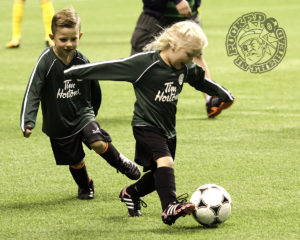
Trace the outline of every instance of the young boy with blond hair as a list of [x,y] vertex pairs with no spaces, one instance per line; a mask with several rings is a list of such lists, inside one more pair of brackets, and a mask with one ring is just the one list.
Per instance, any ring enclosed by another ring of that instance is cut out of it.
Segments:
[[179,199],[176,195],[176,188],[174,170],[174,163],[176,148],[176,115],[178,98],[185,82],[197,89],[213,96],[217,96],[224,105],[228,106],[233,103],[234,98],[229,91],[212,80],[205,78],[205,73],[203,69],[192,62],[193,58],[199,54],[207,44],[206,36],[198,24],[188,21],[181,21],[164,30],[155,40],[146,47],[146,52],[136,54],[127,58],[93,63],[74,66],[64,71],[66,79],[95,80],[109,80],[126,81],[132,83],[136,97],[132,122],[133,132],[136,141],[135,152],[135,161],[144,167],[145,174],[135,183],[122,189],[119,196],[122,202],[126,204],[129,216],[134,217],[142,216],[140,205],[142,201],[140,198],[154,191],[158,193],[161,202],[162,214],[162,220],[165,224],[172,225],[180,217],[192,213],[195,209],[195,205]]

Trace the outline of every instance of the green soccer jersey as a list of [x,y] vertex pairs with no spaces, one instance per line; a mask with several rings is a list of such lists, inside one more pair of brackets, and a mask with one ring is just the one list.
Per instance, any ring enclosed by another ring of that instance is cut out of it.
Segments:
[[219,94],[220,98],[228,100],[232,95],[224,88],[212,81],[204,78],[204,72],[201,67],[195,64],[188,65],[181,70],[177,70],[167,65],[161,58],[158,51],[152,51],[137,54],[130,57],[121,59],[92,63],[78,66],[74,66],[64,72],[66,79],[103,80],[127,81],[132,83],[135,91],[136,99],[134,107],[134,115],[132,121],[132,126],[152,126],[160,129],[166,137],[171,138],[176,135],[175,124],[176,107],[179,95],[182,90],[184,81],[188,83],[198,90],[203,91],[211,95]]
[[41,55],[30,77],[24,97],[21,112],[20,122],[23,133],[29,124],[34,129],[40,101],[43,115],[43,124],[42,131],[52,138],[62,138],[70,136],[77,132],[89,122],[94,119],[96,113],[100,107],[101,95],[100,84],[96,81],[90,81],[79,82],[64,78],[63,71],[73,65],[78,65],[88,63],[88,59],[77,50],[74,57],[69,66],[67,66],[58,59],[52,48],[46,48]]

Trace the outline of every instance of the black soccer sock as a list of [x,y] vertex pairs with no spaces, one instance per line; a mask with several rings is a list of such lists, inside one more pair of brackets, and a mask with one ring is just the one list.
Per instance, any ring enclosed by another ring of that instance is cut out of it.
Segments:
[[119,165],[120,161],[120,154],[117,150],[111,143],[107,142],[106,149],[103,151],[105,152],[97,153],[102,157],[112,166],[117,169]]
[[161,167],[156,169],[153,175],[154,176],[154,180],[155,188],[160,198],[162,208],[163,212],[166,207],[167,207],[169,203],[176,201],[176,187],[175,180],[174,169],[169,167]]
[[153,173],[152,171],[145,173],[137,182],[127,187],[126,192],[132,196],[135,197],[142,197],[148,194],[149,194],[155,190],[154,180]]
[[77,184],[80,188],[88,188],[89,184],[89,180],[90,182],[88,175],[85,164],[85,161],[81,166],[77,167],[72,165],[69,166],[69,169],[73,177],[73,178]]

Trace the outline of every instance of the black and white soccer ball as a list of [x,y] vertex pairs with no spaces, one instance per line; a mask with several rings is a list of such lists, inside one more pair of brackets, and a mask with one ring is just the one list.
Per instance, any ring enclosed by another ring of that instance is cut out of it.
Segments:
[[191,197],[190,202],[195,204],[196,208],[197,209],[193,212],[193,216],[197,222],[207,227],[216,227],[220,224],[226,221],[229,217],[231,213],[232,205],[232,201],[230,196],[228,192],[222,187],[215,184],[207,184],[201,186],[193,193]]

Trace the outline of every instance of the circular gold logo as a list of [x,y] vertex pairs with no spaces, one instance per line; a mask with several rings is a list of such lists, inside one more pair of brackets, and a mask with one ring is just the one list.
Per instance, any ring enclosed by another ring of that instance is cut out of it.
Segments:
[[278,23],[276,19],[271,17],[267,19],[266,14],[259,12],[251,12],[240,17],[231,25],[227,35],[225,44],[228,56],[237,56],[234,60],[234,64],[244,71],[249,71],[252,73],[263,73],[271,70],[277,66],[281,62],[285,55],[287,47],[287,38],[284,30],[278,26]]

